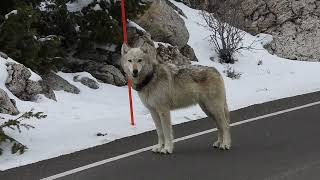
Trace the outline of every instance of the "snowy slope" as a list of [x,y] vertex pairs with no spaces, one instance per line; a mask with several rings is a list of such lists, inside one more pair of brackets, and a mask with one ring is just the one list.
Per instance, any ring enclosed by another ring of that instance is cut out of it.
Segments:
[[[6,89],[4,84],[7,76],[5,65],[6,60],[0,58],[0,88],[4,89],[9,93],[10,97],[15,99],[21,112],[35,108],[35,111],[42,111],[49,116],[42,120],[33,120],[27,121],[37,128],[29,131],[25,131],[21,134],[7,130],[10,135],[29,147],[29,150],[22,155],[11,155],[8,148],[0,158],[0,170],[7,169],[70,153],[94,146],[110,142],[116,139],[152,130],[154,126],[149,113],[142,105],[136,93],[133,93],[136,122],[136,127],[131,127],[129,123],[129,113],[127,87],[117,87],[101,83],[99,89],[93,90],[81,84],[72,81],[73,76],[80,74],[84,76],[92,76],[87,73],[77,73],[71,74],[57,73],[81,90],[79,95],[72,94],[60,91],[56,92],[58,103],[40,96],[37,102],[24,102],[16,98]],[[262,50],[244,51],[236,56],[239,60],[236,64],[232,65],[235,70],[241,72],[242,76],[238,81],[225,77],[227,92],[227,99],[231,110],[237,109],[251,105],[285,97],[316,91],[320,90],[320,79],[316,78],[320,69],[320,63],[292,61],[284,59],[271,55],[262,48],[261,42],[255,44],[255,48]],[[203,23],[199,11],[191,9],[180,3],[173,2],[184,11],[188,18],[184,19],[190,34],[189,44],[194,48],[200,64],[216,67],[221,73],[228,67],[212,61],[208,58],[216,56],[208,42],[209,32],[197,23]],[[205,117],[198,106],[178,111],[172,113],[173,124],[177,124]],[[247,34],[244,43],[250,43],[257,38]],[[259,36],[265,42],[271,37],[264,35]],[[107,133],[107,136],[97,137],[97,133]],[[262,60],[263,64],[258,67],[257,63]]]

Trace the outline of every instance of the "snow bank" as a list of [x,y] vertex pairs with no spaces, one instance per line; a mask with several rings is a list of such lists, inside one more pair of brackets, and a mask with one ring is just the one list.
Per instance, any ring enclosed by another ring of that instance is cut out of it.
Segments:
[[16,10],[12,10],[12,11],[5,15],[5,19],[8,19],[10,15],[15,15],[19,12]]
[[78,0],[73,2],[71,2],[73,3],[69,2],[66,4],[67,6],[68,11],[71,12],[75,12],[80,11],[85,7],[86,7],[95,0]]

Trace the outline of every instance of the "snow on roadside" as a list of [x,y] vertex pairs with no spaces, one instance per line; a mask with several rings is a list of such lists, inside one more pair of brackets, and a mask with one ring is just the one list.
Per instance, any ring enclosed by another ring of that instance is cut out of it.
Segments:
[[[239,61],[232,65],[234,69],[242,74],[239,80],[233,80],[224,76],[227,91],[228,101],[231,110],[242,108],[250,105],[301,94],[303,94],[320,90],[320,79],[318,77],[320,70],[320,62],[306,62],[287,60],[271,54],[262,46],[273,39],[270,35],[260,34],[256,37],[246,33],[244,44],[248,45],[255,41],[254,48],[259,50],[243,50],[235,56]],[[199,60],[199,64],[217,67],[216,68],[222,73],[228,66],[218,63],[217,56],[214,52],[212,46],[209,45],[208,40],[210,33],[204,26],[200,26],[199,24],[206,25],[200,14],[200,11],[192,9],[181,3],[171,0],[170,1],[180,8],[187,15],[188,19],[181,16],[185,21],[188,30],[190,34],[189,45],[194,48],[195,53]],[[210,60],[211,56],[215,59],[215,63]],[[258,61],[262,61],[262,65],[258,65]]]
[[[154,126],[149,112],[144,108],[135,92],[133,92],[133,99],[136,122],[136,127],[131,127],[129,123],[129,113],[127,87],[117,87],[99,82],[100,89],[93,90],[77,82],[72,82],[75,75],[91,76],[87,73],[59,73],[57,74],[82,90],[79,95],[72,94],[61,91],[56,91],[57,102],[47,99],[43,96],[39,96],[37,102],[28,102],[19,100],[6,89],[4,84],[7,76],[5,62],[8,61],[0,57],[0,87],[8,93],[10,97],[15,99],[21,113],[35,107],[35,111],[42,111],[49,116],[42,120],[27,120],[37,128],[19,134],[10,130],[6,130],[7,133],[30,148],[24,155],[12,155],[7,148],[0,158],[0,171],[15,167],[20,166],[55,157],[113,141],[113,140],[152,130]],[[261,42],[255,44],[255,48],[262,50],[243,51],[236,57],[240,60],[232,66],[236,71],[243,73],[239,80],[232,80],[224,76],[226,84],[229,107],[233,110],[251,105],[285,97],[316,91],[320,90],[320,80],[318,76],[320,68],[320,63],[294,61],[286,60],[270,54],[262,48]],[[197,23],[203,23],[199,11],[191,9],[180,3],[172,1],[184,11],[188,18],[184,19],[190,34],[189,45],[193,47],[200,62],[195,64],[214,66],[222,73],[227,67],[217,62],[213,62],[209,59],[216,56],[208,42],[208,31]],[[172,113],[172,121],[176,124],[198,119],[206,116],[197,105],[183,110],[179,110]],[[270,40],[270,36],[264,35],[257,37],[246,35],[246,43],[250,43],[257,38]],[[96,136],[97,133],[108,134],[105,136]],[[262,65],[256,65],[262,60]]]

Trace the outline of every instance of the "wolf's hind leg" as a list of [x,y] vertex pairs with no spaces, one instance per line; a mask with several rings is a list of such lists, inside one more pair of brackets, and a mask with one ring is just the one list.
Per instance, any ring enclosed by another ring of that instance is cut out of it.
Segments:
[[161,151],[164,147],[164,137],[163,130],[161,122],[159,115],[156,111],[152,110],[150,110],[151,115],[153,120],[156,127],[156,129],[158,137],[158,144],[151,150],[156,153],[160,153]]
[[220,104],[212,103],[210,102],[205,105],[205,107],[210,115],[210,117],[214,117],[215,120],[217,125],[218,131],[218,140],[214,143],[214,147],[216,147],[223,150],[226,150],[231,148],[231,139],[230,128],[229,121],[230,123],[229,116],[228,112],[224,112],[228,109],[225,108],[225,103]]

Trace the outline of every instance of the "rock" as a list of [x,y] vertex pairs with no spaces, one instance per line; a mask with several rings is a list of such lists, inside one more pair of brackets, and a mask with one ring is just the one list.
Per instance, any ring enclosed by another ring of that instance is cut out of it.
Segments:
[[176,11],[177,11],[179,15],[184,16],[186,19],[187,17],[181,9],[175,5],[170,1],[169,0],[165,0],[168,5]]
[[[108,84],[112,84],[118,86],[122,86],[126,85],[126,79],[121,70],[119,68],[121,67],[116,67],[112,65],[110,65],[106,63],[99,63],[92,60],[79,59],[72,56],[68,58],[68,67],[65,67],[64,71],[67,72],[87,72],[91,74],[92,76],[101,81]],[[120,54],[118,57],[120,61]]]
[[10,99],[6,92],[4,90],[0,89],[0,113],[6,114],[15,115],[19,114],[19,112],[16,107],[15,102],[13,99]]
[[43,80],[45,84],[46,84],[52,89],[58,91],[62,90],[67,92],[75,94],[79,94],[80,92],[80,90],[78,88],[71,84],[67,81],[61,77],[56,74],[52,72],[42,75]]
[[182,55],[177,47],[167,46],[167,47],[159,43],[158,46],[159,46],[157,49],[157,60],[161,63],[169,63],[177,65],[182,65],[191,64],[190,59]]
[[25,100],[29,100],[32,98],[28,98],[25,90],[27,85],[27,82],[31,76],[31,72],[24,66],[21,64],[7,64],[8,77],[6,81],[6,87],[16,96],[21,99]]
[[39,81],[40,84],[42,88],[42,94],[46,95],[44,96],[46,97],[53,100],[57,101],[56,98],[55,94],[52,88],[42,80],[43,81]]
[[207,7],[211,4],[209,3],[213,0],[175,0],[175,1],[184,3],[186,5],[192,8],[197,9],[207,9]]
[[92,89],[98,89],[99,87],[98,83],[94,80],[88,77],[84,77],[79,75],[75,76],[74,76],[73,80],[76,82],[80,82],[84,85]]
[[104,63],[115,66],[120,67],[120,62],[116,55],[121,55],[119,54],[118,54],[114,51],[109,50],[106,48],[99,47],[95,47],[92,49],[88,49],[90,50],[76,52],[73,56],[74,57],[79,59],[90,60],[94,61],[98,63]]
[[30,70],[23,65],[22,64],[8,63],[7,65],[8,77],[6,81],[6,87],[17,97],[22,100],[28,101],[32,101],[37,94],[43,94],[47,97],[51,99],[56,100],[53,92],[51,89],[45,88],[45,85],[40,81],[34,81],[30,80],[31,74]]
[[3,59],[8,59],[8,55],[0,51],[0,57],[5,58]]
[[128,43],[130,47],[139,47],[146,43],[154,47],[154,42],[152,41],[150,33],[147,32],[136,28],[137,27],[130,27],[127,29],[128,39]]
[[244,16],[251,26],[250,29],[253,29],[257,33],[268,33],[273,35],[273,41],[268,46],[271,52],[283,57],[291,59],[304,60],[320,60],[320,1],[314,0],[298,0],[294,1],[290,0],[271,0],[267,1],[263,0],[244,0],[242,4]]
[[169,45],[165,46],[161,43],[158,43],[158,47],[156,49],[155,45],[151,39],[151,37],[149,33],[134,28],[130,28],[128,32],[130,32],[128,37],[130,37],[128,42],[130,47],[141,47],[145,49],[151,56],[156,56],[157,60],[162,63],[171,63],[177,65],[181,65],[190,64],[191,59],[195,60],[196,58],[194,54],[193,49],[189,46],[187,45],[182,48],[189,57],[184,56],[179,50],[177,46],[173,46]]
[[182,18],[175,12],[173,8],[168,5],[164,0],[155,0],[150,6],[148,10],[142,15],[136,18],[135,22],[151,34],[153,40],[161,42],[169,43],[176,46],[180,48],[186,45],[189,39],[189,34],[184,22]]
[[113,66],[109,65],[102,65],[97,71],[89,72],[95,77],[96,77],[104,82],[107,82],[114,85],[119,86],[123,86],[127,84],[126,79],[124,75],[123,75],[121,71]]
[[180,51],[182,55],[188,58],[192,61],[198,62],[198,58],[196,56],[194,51],[192,47],[187,44],[187,45],[181,48]]
[[[224,13],[231,10],[231,8],[219,8],[223,2],[235,5],[235,7],[240,7],[239,18],[242,22],[244,30],[252,34],[265,33],[273,35],[273,41],[267,46],[269,51],[285,58],[297,60],[320,61],[320,1],[316,0],[239,0],[202,0],[197,3],[201,2],[207,6],[215,6],[214,10],[220,13]],[[192,4],[196,3],[195,0],[188,0]],[[187,0],[182,0],[186,2]]]

